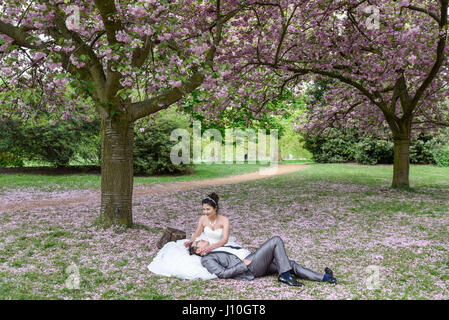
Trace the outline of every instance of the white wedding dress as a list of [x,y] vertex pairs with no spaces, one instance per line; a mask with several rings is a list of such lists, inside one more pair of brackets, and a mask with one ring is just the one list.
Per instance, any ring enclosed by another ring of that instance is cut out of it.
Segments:
[[[201,257],[196,255],[190,255],[184,244],[188,239],[182,239],[184,240],[173,241],[169,242],[163,246],[148,266],[149,271],[162,276],[171,276],[191,280],[198,279],[207,280],[217,278],[217,276],[208,272],[208,270],[201,265]],[[223,228],[212,230],[210,227],[206,226],[203,232],[196,240],[205,240],[212,244],[222,240]],[[229,237],[228,242],[224,245],[229,245],[240,246],[235,241],[235,237]]]

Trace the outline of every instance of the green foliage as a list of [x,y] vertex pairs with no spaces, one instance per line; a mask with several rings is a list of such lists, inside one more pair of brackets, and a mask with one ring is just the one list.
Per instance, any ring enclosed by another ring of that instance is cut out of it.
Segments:
[[304,135],[304,147],[312,153],[315,160],[320,163],[340,163],[354,160],[352,147],[356,144],[358,140],[357,137],[349,133],[343,134],[339,134],[336,129],[330,128],[328,136],[316,135]]
[[134,172],[137,174],[164,174],[183,173],[191,170],[191,165],[185,164],[173,164],[170,158],[170,154],[172,147],[178,143],[178,141],[171,141],[170,136],[171,132],[178,128],[188,129],[188,122],[179,118],[169,116],[167,110],[162,110],[158,112],[158,116],[153,125],[145,124],[135,126],[134,145]]
[[23,167],[24,164],[22,159],[20,157],[16,156],[15,155],[8,152],[1,152],[0,155],[0,167],[4,168],[5,167]]
[[438,151],[442,147],[442,143],[446,137],[444,135],[436,136],[434,137],[420,133],[417,139],[411,142],[410,148],[410,163],[414,164],[418,163],[435,164],[436,160],[433,154]]
[[367,137],[362,140],[358,142],[353,146],[355,147],[352,151],[354,160],[358,163],[368,165],[381,164],[385,164],[392,163],[394,158],[394,144],[392,141],[380,139],[377,139],[373,137]]
[[33,160],[40,160],[47,161],[56,166],[67,166],[81,146],[86,146],[98,130],[98,123],[72,120],[62,121],[52,124],[48,121],[43,121],[37,124],[29,121],[28,122],[10,119],[0,123],[0,152],[8,151],[24,159]]
[[15,142],[15,138],[13,133],[18,131],[19,127],[18,122],[9,120],[0,120],[0,153],[5,152],[11,153],[15,153],[14,151]]
[[78,136],[75,128],[64,122],[59,122],[53,126],[49,124],[41,124],[34,126],[28,126],[23,129],[23,139],[20,143],[21,147],[27,155],[33,159],[45,160],[57,166],[67,166],[75,151]]
[[263,129],[272,130],[277,129],[279,137],[283,136],[285,129],[280,120],[281,116],[271,115],[271,112],[276,112],[282,109],[287,110],[285,118],[290,115],[291,108],[288,108],[288,104],[293,98],[291,93],[287,93],[283,96],[269,102],[264,106],[267,111],[260,114],[260,118],[255,118],[248,110],[248,103],[241,103],[238,108],[234,107],[230,107],[217,114],[217,119],[209,120],[201,113],[195,111],[195,108],[201,104],[204,100],[208,99],[208,93],[203,93],[199,90],[195,90],[188,96],[183,99],[183,112],[189,115],[193,121],[197,120],[201,122],[201,135],[205,131],[212,128],[218,130],[224,138],[226,128],[239,128],[243,130],[247,128],[258,129]]
[[281,153],[283,160],[287,160],[290,153],[294,158],[308,159],[312,159],[312,154],[307,150],[303,146],[304,142],[301,135],[295,134],[297,135],[290,134],[288,131],[284,136],[280,138],[279,142],[279,146]]
[[306,91],[305,98],[306,96],[306,100],[309,104],[311,104],[306,107],[309,111],[315,107],[313,106],[322,105],[325,103],[324,96],[325,92],[329,89],[329,85],[334,84],[336,81],[333,79],[316,79],[311,87],[309,87]]
[[[392,140],[388,139],[383,139],[367,134],[360,137],[355,129],[344,129],[328,128],[327,135],[304,135],[305,142],[304,147],[312,153],[315,161],[322,163],[338,163],[354,161],[361,164],[371,165],[378,164],[392,164],[394,159],[394,144]],[[441,154],[441,159],[444,159],[444,151],[437,151],[441,149],[441,142],[446,139],[444,135],[434,137],[420,133],[416,139],[411,141],[410,150],[410,163],[436,164],[437,156]]]
[[436,162],[438,166],[443,167],[449,167],[449,142],[447,142],[444,146],[439,149],[435,150],[434,155],[435,162]]

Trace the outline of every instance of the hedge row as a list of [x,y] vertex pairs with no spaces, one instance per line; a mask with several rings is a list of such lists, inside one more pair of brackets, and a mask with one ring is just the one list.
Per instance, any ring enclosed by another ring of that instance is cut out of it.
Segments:
[[[359,136],[354,129],[340,129],[330,128],[326,136],[314,135],[304,135],[304,147],[312,153],[315,161],[322,163],[335,163],[354,162],[371,165],[378,164],[392,164],[394,159],[394,144],[392,140],[382,139],[369,135]],[[411,141],[410,150],[410,163],[417,164],[436,164],[440,166],[449,166],[449,144],[448,139],[449,135],[445,134],[435,137],[423,134],[419,134],[417,139]]]
[[[71,160],[81,159],[96,165],[100,164],[101,145],[99,120],[90,123],[82,121],[61,121],[55,124],[47,122],[39,124],[25,124],[20,121],[8,120],[0,122],[0,167],[19,167],[24,165],[23,160],[38,160],[48,162],[57,167],[68,166]],[[170,141],[170,134],[174,129],[179,128],[181,124],[175,120],[163,118],[158,121],[157,125],[146,125],[135,126],[134,143],[134,173],[139,174],[158,174],[181,173],[190,170],[190,166],[183,164],[173,164],[170,159],[170,152],[173,145],[177,143]]]

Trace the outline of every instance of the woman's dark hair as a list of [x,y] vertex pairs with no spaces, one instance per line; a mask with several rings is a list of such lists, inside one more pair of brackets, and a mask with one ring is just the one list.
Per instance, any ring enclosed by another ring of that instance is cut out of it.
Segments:
[[208,194],[206,198],[202,200],[202,204],[204,204],[206,203],[212,206],[213,207],[218,209],[218,205],[219,197],[215,192],[211,192],[213,193]]

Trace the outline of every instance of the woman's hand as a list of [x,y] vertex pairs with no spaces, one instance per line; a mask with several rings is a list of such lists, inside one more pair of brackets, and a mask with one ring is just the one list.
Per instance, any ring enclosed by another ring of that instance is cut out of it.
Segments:
[[209,245],[204,248],[203,249],[200,253],[202,255],[204,255],[210,253],[214,248],[215,250],[215,247],[211,245]]
[[190,242],[191,244],[190,240],[185,242],[184,241],[184,245],[186,248],[189,247]]

